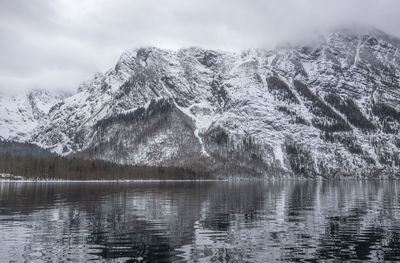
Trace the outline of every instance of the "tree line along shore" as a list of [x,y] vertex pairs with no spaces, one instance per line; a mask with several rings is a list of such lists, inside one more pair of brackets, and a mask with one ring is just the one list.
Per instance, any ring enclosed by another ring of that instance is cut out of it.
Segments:
[[0,153],[0,174],[9,174],[16,178],[21,178],[29,180],[122,180],[211,180],[216,178],[211,173],[204,171],[197,170],[189,168],[175,167],[166,167],[134,165],[126,165],[118,164],[101,160],[90,160],[74,157],[50,156],[35,156],[31,155],[21,156],[8,153]]

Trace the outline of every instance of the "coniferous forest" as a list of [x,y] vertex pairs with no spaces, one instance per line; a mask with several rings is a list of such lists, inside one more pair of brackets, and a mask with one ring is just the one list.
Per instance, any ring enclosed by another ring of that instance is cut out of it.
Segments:
[[12,155],[8,153],[0,154],[0,174],[9,174],[26,179],[43,180],[186,180],[215,179],[209,172],[197,171],[189,168],[167,167],[137,166],[117,164],[101,160],[89,160],[73,157],[49,156],[45,157],[31,156],[33,155],[20,156]]

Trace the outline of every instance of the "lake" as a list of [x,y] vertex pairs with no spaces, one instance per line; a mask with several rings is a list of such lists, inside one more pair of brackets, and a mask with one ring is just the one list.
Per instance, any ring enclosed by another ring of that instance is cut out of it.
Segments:
[[61,261],[84,262],[90,261],[111,262],[169,262],[174,261],[207,262],[264,262],[287,261],[322,262],[343,260],[364,261],[400,261],[400,182],[372,180],[343,180],[339,181],[279,181],[271,182],[257,181],[235,182],[184,182],[90,183],[86,182],[62,183],[0,183],[0,262],[48,262]]

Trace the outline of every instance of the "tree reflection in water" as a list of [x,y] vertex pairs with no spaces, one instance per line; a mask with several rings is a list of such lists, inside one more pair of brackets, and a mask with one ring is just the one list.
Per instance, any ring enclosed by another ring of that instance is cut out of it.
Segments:
[[109,259],[124,262],[134,262],[138,260],[164,262],[199,259],[221,262],[239,262],[243,261],[260,262],[274,261],[327,260],[393,261],[400,260],[400,207],[397,181],[357,180],[331,181],[223,182],[105,183],[0,183],[0,257],[5,260],[80,261]]

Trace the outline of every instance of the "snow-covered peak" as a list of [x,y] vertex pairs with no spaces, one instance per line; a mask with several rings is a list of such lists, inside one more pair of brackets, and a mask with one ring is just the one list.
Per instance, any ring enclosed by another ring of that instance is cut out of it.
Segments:
[[47,118],[50,108],[57,103],[64,99],[66,95],[49,91],[39,90],[33,90],[33,91],[22,93],[18,95],[8,95],[0,94],[0,135],[5,139],[9,139],[21,141],[27,140],[31,135],[31,131]]
[[[38,118],[41,124],[9,129],[7,134],[15,134],[18,129],[34,128],[31,136],[26,135],[19,137],[61,154],[80,154],[88,158],[99,158],[122,163],[162,165],[186,165],[207,166],[227,172],[231,170],[249,172],[277,171],[300,174],[310,173],[321,175],[325,173],[361,174],[364,167],[398,171],[400,139],[398,135],[400,128],[400,50],[395,39],[376,31],[358,32],[339,30],[328,34],[309,44],[281,47],[273,50],[253,49],[240,52],[229,52],[192,47],[175,50],[166,50],[153,47],[145,47],[124,52],[113,67],[103,74],[97,74],[79,87],[78,93],[55,103],[44,118],[31,114],[35,124]],[[46,114],[46,100],[37,94],[34,101],[37,108]]]

